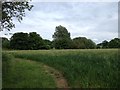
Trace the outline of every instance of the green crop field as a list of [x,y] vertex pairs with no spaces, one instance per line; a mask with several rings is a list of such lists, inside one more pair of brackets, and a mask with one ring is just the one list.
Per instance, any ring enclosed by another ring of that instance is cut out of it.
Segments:
[[[119,79],[120,69],[120,64],[118,52],[118,49],[79,49],[77,50],[29,50],[7,51],[3,51],[3,70],[4,74],[3,79],[3,87],[30,87],[34,88],[43,87],[57,87],[54,79],[50,74],[46,74],[44,70],[43,65],[46,65],[55,69],[62,73],[63,76],[66,80],[70,88],[105,88],[120,87],[120,82],[119,84],[120,78]],[[4,72],[7,71],[9,72]]]

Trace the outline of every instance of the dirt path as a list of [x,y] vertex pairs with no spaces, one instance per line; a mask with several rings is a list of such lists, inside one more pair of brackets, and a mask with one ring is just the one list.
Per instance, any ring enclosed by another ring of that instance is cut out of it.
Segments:
[[[48,73],[54,77],[52,78],[54,78],[57,85],[57,88],[65,88],[69,88],[66,80],[60,72],[53,68],[46,65],[44,65],[44,67],[46,71],[44,72]],[[68,89],[64,89],[66,90]]]
[[[50,74],[54,79],[57,85],[57,88],[64,88],[64,90],[68,90],[69,86],[68,88],[68,84],[66,80],[61,73],[57,70],[49,66],[44,64],[45,63],[37,62],[40,63],[43,65],[43,69],[44,69],[46,73]],[[34,63],[36,63],[36,61],[28,60],[26,60],[26,61]],[[25,60],[25,59],[24,58],[24,60]],[[19,60],[18,59],[18,61],[19,61]]]

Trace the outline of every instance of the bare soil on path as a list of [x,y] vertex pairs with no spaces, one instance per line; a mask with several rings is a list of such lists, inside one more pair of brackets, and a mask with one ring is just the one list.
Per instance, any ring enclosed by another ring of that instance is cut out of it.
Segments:
[[67,88],[64,90],[67,90],[68,87],[69,89],[68,84],[66,80],[61,73],[57,70],[53,68],[46,65],[44,65],[44,67],[46,71],[44,72],[48,73],[54,77],[52,78],[54,78],[57,85],[57,88]]
[[[44,66],[43,67],[43,68],[47,74],[51,75],[54,79],[57,86],[57,88],[63,88],[63,90],[68,90],[69,86],[68,88],[68,84],[66,80],[63,76],[62,73],[52,67],[49,66],[44,64],[45,63],[37,62],[39,63]],[[34,63],[36,63],[36,61],[28,60],[26,60],[26,61]],[[17,61],[19,61],[18,59]]]

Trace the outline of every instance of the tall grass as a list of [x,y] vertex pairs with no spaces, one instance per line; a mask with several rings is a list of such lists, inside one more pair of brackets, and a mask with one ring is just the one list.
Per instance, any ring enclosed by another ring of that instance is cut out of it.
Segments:
[[61,71],[67,80],[70,87],[74,87],[91,88],[96,88],[100,87],[104,88],[116,87],[120,87],[120,82],[119,84],[120,78],[119,79],[120,73],[120,66],[119,68],[120,62],[118,56],[118,50],[116,49],[106,49],[100,50],[102,49],[96,50],[89,49],[87,50],[57,50],[35,51],[18,51],[8,52],[11,53],[16,57],[19,58],[23,58],[38,61],[36,62],[41,62],[57,69]]

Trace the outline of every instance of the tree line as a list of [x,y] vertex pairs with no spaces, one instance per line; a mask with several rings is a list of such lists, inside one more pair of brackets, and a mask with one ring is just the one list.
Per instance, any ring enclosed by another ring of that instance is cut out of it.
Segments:
[[7,49],[24,50],[31,50],[48,49],[55,49],[53,48],[58,49],[87,49],[104,48],[120,48],[120,40],[119,38],[115,38],[113,39],[109,42],[105,40],[103,42],[96,45],[91,39],[87,39],[86,37],[76,37],[72,39],[71,40],[70,34],[67,29],[63,26],[59,25],[60,26],[56,26],[54,34],[52,35],[53,39],[52,41],[45,39],[43,39],[40,35],[35,32],[25,33],[21,32],[15,33],[13,35],[10,39],[9,41],[7,38],[2,37],[2,48]]
[[120,48],[120,39],[119,38],[115,38],[109,41],[105,40],[98,44],[97,45],[96,49],[97,48]]

